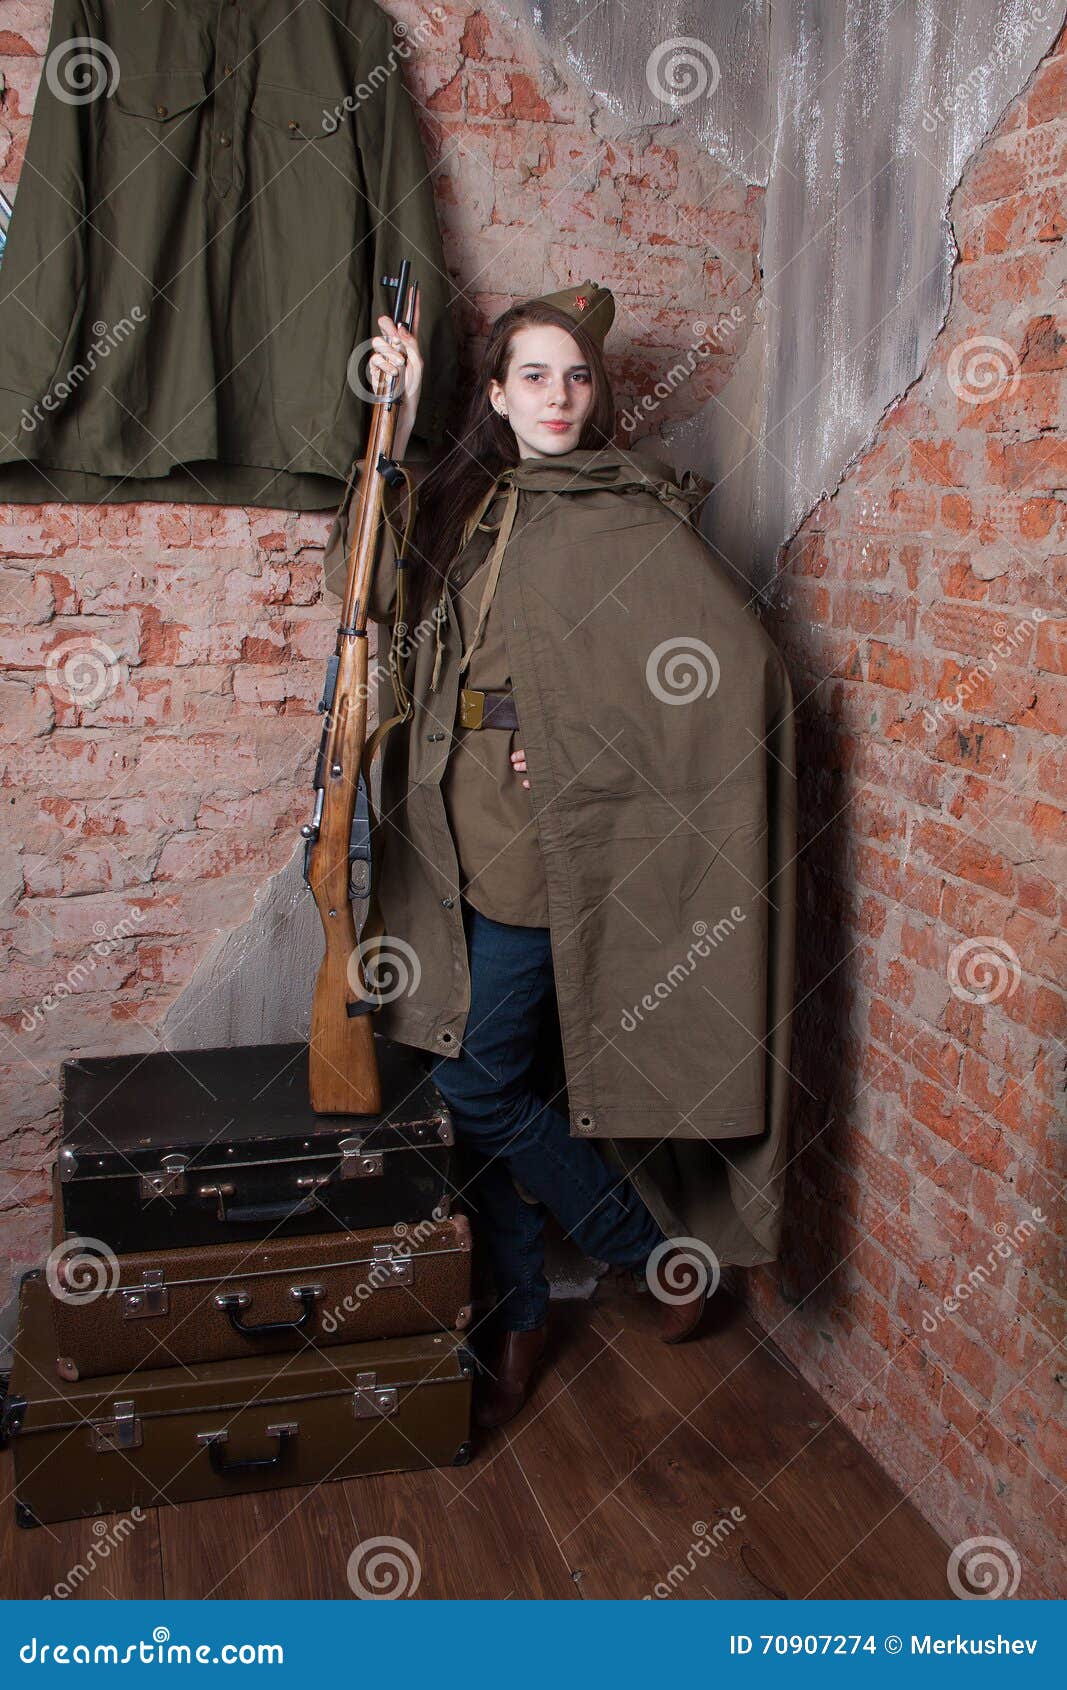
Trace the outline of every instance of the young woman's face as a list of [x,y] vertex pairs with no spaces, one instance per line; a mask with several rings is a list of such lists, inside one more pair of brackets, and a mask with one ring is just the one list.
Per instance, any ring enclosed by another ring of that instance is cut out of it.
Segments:
[[507,412],[507,420],[515,433],[521,458],[548,457],[572,451],[577,447],[583,425],[593,402],[592,374],[575,339],[563,329],[551,325],[527,326],[516,331],[511,340],[511,356],[505,383],[490,382],[490,401],[500,413]]

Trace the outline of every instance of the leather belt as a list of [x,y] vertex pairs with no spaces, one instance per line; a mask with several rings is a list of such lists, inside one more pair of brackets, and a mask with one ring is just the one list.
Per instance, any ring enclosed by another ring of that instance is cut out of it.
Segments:
[[495,727],[510,730],[518,727],[518,718],[512,691],[485,691],[469,688],[460,689],[458,719],[461,726],[465,728]]

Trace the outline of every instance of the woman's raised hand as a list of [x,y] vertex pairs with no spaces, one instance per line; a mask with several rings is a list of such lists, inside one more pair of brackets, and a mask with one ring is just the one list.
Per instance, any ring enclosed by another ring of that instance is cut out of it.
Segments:
[[416,300],[413,330],[408,330],[395,324],[389,316],[383,314],[377,319],[381,333],[372,338],[373,351],[368,361],[368,372],[380,371],[386,379],[395,371],[401,371],[403,396],[398,414],[392,452],[397,459],[402,458],[413,428],[423,379],[424,366],[417,339],[421,312],[421,295]]
[[[521,749],[515,749],[510,754],[512,765],[516,772],[523,773],[527,770],[527,764],[525,751]],[[523,787],[530,788],[530,783],[529,779],[523,779]]]

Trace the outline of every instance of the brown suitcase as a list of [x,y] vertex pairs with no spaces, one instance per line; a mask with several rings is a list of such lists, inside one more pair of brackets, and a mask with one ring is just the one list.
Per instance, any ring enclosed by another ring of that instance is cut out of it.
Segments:
[[439,1333],[335,1346],[327,1352],[313,1346],[283,1357],[255,1356],[69,1382],[55,1380],[51,1296],[40,1271],[23,1278],[13,1370],[0,1424],[12,1450],[17,1522],[26,1526],[204,1498],[381,1473],[465,1464],[470,1457],[470,1403],[474,1363],[459,1334]]
[[467,1327],[471,1311],[471,1230],[467,1216],[371,1229],[105,1257],[87,1253],[78,1240],[64,1241],[58,1202],[54,1211],[54,1246],[45,1275],[53,1296],[57,1350],[52,1362],[58,1377],[70,1381],[143,1367],[155,1368],[301,1349],[308,1343],[327,1346]]

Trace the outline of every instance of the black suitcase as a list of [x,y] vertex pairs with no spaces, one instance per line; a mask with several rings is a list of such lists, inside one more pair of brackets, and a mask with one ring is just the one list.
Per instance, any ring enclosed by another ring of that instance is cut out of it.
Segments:
[[16,1522],[28,1526],[183,1501],[386,1472],[465,1464],[470,1458],[470,1415],[474,1360],[459,1334],[447,1332],[341,1345],[326,1352],[310,1346],[300,1353],[123,1372],[67,1384],[50,1372],[56,1342],[48,1287],[39,1272],[23,1278],[13,1371],[0,1416],[0,1433],[12,1446]]
[[317,1116],[309,1105],[307,1044],[171,1052],[69,1061],[62,1065],[63,1121],[58,1159],[62,1230],[67,1236],[99,1240],[116,1253],[263,1239],[445,1219],[451,1214],[453,1126],[450,1113],[418,1052],[375,1035],[384,1106],[378,1115]]

